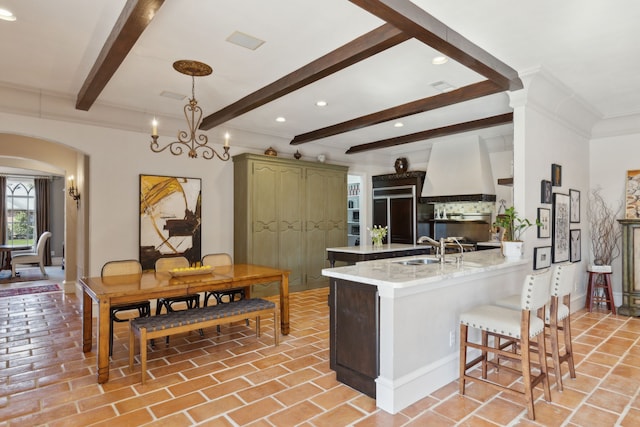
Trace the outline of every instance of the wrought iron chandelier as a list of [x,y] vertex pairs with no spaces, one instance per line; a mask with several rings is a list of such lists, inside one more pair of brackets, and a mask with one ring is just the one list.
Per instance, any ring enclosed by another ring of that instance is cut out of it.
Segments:
[[168,149],[174,155],[181,155],[183,151],[187,151],[190,158],[198,158],[198,151],[201,151],[202,157],[206,159],[211,159],[215,156],[222,161],[226,161],[230,159],[229,150],[229,134],[225,133],[224,154],[221,155],[208,145],[208,138],[205,134],[195,135],[201,123],[203,114],[201,107],[199,107],[195,98],[195,77],[209,76],[212,72],[212,68],[208,65],[201,62],[190,60],[181,60],[174,62],[173,67],[176,71],[192,77],[192,96],[188,103],[184,107],[184,114],[190,131],[179,131],[176,141],[169,143],[162,148],[158,142],[157,121],[154,119],[153,123],[150,147],[152,151],[158,153]]

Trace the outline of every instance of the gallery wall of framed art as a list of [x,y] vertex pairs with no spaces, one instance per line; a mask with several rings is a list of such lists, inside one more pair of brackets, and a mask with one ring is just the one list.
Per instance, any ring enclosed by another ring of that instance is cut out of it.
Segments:
[[[541,179],[540,192],[540,203],[549,207],[537,207],[537,219],[539,223],[537,234],[538,239],[550,239],[549,243],[534,248],[534,269],[538,270],[550,267],[553,263],[572,262],[580,262],[582,241],[579,225],[581,221],[581,192],[576,189],[563,190],[555,187],[562,187],[563,181],[562,165],[553,163],[551,167],[549,179]],[[640,171],[638,171],[638,181],[640,184]]]

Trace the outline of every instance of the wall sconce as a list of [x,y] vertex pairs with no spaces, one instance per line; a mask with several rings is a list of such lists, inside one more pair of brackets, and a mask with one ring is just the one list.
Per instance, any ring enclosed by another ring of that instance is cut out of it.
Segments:
[[74,186],[74,179],[73,175],[68,178],[69,180],[69,184],[68,193],[71,198],[76,201],[77,207],[78,208],[79,208],[80,196],[80,194],[77,187]]

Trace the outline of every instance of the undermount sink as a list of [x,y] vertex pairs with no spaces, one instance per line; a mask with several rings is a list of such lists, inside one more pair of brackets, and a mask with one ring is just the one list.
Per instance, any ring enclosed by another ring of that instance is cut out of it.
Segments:
[[[409,265],[413,266],[422,265],[436,264],[440,263],[440,259],[432,258],[418,258],[414,259],[399,261],[395,261],[394,263],[405,265]],[[482,267],[482,265],[472,262],[465,261],[463,260],[461,265],[468,267],[473,267],[477,268]],[[445,258],[444,264],[452,264],[456,263],[456,258]]]
[[[440,259],[430,258],[418,258],[420,259],[415,259],[400,261],[399,261],[394,262],[400,264],[405,265],[416,265],[435,264],[440,263]],[[456,261],[453,259],[446,259],[445,257],[445,263],[451,263]]]

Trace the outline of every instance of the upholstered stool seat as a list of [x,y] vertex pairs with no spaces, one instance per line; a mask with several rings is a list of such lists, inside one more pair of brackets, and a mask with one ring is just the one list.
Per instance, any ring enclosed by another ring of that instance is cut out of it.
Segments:
[[[491,305],[484,305],[473,309],[460,315],[460,323],[475,328],[517,339],[521,339],[521,316],[520,312],[508,308]],[[538,335],[544,331],[544,321],[534,316],[531,318],[530,333],[531,337]]]

